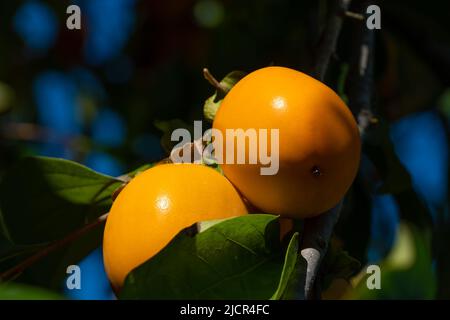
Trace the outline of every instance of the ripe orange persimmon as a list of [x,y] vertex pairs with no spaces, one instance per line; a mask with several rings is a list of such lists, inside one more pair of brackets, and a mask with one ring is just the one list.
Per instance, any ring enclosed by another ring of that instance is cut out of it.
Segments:
[[199,221],[222,219],[247,214],[247,208],[236,190],[226,178],[214,170],[205,166],[192,164],[162,164],[149,169],[136,176],[120,193],[114,202],[107,219],[104,233],[103,250],[105,269],[113,287],[117,290],[121,287],[126,276],[130,271],[156,254],[181,230]]
[[[260,175],[262,165],[259,156],[257,164],[223,164],[222,168],[225,175],[253,205],[266,212],[300,218],[315,216],[333,207],[341,200],[355,178],[359,164],[360,154],[360,139],[358,127],[351,112],[337,94],[327,86],[306,74],[285,67],[268,67],[254,71],[238,82],[224,98],[213,122],[213,128],[220,130],[224,138],[223,149],[218,148],[215,153],[224,157],[227,143],[226,129],[269,129],[279,129],[279,171],[274,175]],[[244,148],[248,160],[249,145],[238,145],[234,139],[235,155],[238,148]]]

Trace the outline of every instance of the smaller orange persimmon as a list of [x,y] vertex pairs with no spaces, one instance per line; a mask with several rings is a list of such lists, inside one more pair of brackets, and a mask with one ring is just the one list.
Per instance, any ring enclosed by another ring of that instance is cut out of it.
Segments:
[[114,202],[107,219],[104,233],[103,250],[105,269],[112,285],[116,291],[120,289],[126,276],[130,271],[156,254],[169,243],[171,239],[183,229],[199,221],[223,219],[247,214],[247,209],[239,194],[226,178],[214,170],[205,166],[192,164],[162,164],[149,169],[136,176],[120,193]]

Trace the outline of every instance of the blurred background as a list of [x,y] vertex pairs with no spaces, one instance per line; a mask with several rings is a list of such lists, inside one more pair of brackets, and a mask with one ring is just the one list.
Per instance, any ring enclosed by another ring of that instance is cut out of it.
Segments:
[[[166,128],[176,119],[186,123],[201,119],[203,102],[215,91],[202,77],[202,68],[207,66],[219,80],[232,70],[250,71],[273,64],[290,67],[306,72],[310,71],[324,16],[325,1],[287,0],[73,0],[9,0],[0,3],[0,175],[24,155],[41,155],[71,159],[102,173],[118,176],[143,164],[158,161],[167,155],[160,142]],[[336,233],[336,242],[362,263],[377,263],[387,257],[395,243],[399,223],[402,219],[413,220],[419,210],[422,218],[429,219],[439,243],[449,243],[448,187],[450,99],[450,2],[404,1],[379,1],[382,15],[382,28],[376,35],[374,102],[380,130],[369,133],[359,176],[349,196]],[[97,249],[80,263],[83,274],[83,290],[65,291],[68,297],[76,299],[114,299],[103,270],[101,249]],[[346,22],[326,82],[345,98],[347,88],[345,81],[349,68],[352,28],[356,21]],[[448,284],[436,289],[442,297],[449,297],[450,284],[448,271],[450,266],[446,247],[433,245],[433,273],[439,282]],[[66,8],[71,4],[80,5],[82,17],[82,30],[68,30]],[[405,284],[396,289],[404,297],[423,297]],[[402,169],[410,180],[412,188],[402,188]]]

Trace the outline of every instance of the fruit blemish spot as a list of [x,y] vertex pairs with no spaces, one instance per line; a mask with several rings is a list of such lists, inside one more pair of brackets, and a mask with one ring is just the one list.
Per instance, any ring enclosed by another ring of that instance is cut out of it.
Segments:
[[313,166],[311,170],[311,172],[315,177],[319,177],[323,174],[322,173],[319,167],[317,166]]

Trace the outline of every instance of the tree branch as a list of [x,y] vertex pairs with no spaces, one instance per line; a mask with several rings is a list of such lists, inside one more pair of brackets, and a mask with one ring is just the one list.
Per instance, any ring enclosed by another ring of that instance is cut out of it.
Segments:
[[307,263],[307,268],[305,286],[305,295],[306,299],[311,299],[314,293],[313,289],[322,258],[326,253],[328,248],[328,244],[332,234],[334,227],[338,220],[342,206],[342,201],[338,205],[317,217],[307,219],[305,222],[304,234],[301,247],[300,253]]
[[[348,87],[349,106],[357,120],[362,135],[371,124],[375,124],[378,120],[373,116],[372,103],[374,50],[375,38],[375,31],[365,27],[361,28],[360,24],[354,24],[354,30],[355,38],[354,45],[352,49],[349,74],[347,83]],[[364,1],[358,9],[363,10],[376,1]]]
[[[307,299],[312,299],[314,294],[314,288],[321,261],[328,249],[328,244],[332,234],[334,227],[338,220],[342,206],[342,201],[337,206],[322,214],[316,217],[310,218],[305,220],[305,225],[300,249],[300,253],[307,263],[306,277],[304,291],[304,297]],[[314,76],[322,82],[325,77],[331,56],[335,53],[338,38],[342,28],[343,20],[349,7],[351,0],[332,0],[332,7],[329,16],[328,24],[325,28],[320,45],[314,70]]]
[[96,219],[92,222],[75,231],[71,233],[65,237],[50,244],[49,245],[12,268],[0,274],[0,282],[6,281],[11,279],[15,277],[31,266],[38,261],[47,256],[51,253],[71,243],[79,238],[88,232],[103,224],[106,220],[108,213],[106,213]]
[[[358,31],[356,39],[356,49],[353,56],[349,78],[349,104],[352,111],[357,116],[361,134],[371,124],[377,121],[372,114],[371,102],[372,102],[374,42],[374,30],[369,30],[365,25],[360,22],[355,22]],[[336,207],[317,217],[306,220],[303,239],[300,252],[307,262],[307,269],[305,287],[305,297],[310,300],[314,294],[314,287],[321,261],[327,250],[329,241],[333,231],[334,227],[338,220],[342,206],[342,201]],[[350,1],[340,0],[334,7],[334,13],[330,18],[329,24],[325,30],[328,34],[323,37],[329,42],[322,44],[321,49],[325,51],[319,55],[318,63],[320,64],[316,67],[316,75],[318,79],[323,79],[331,56],[335,48],[337,40],[342,24],[342,18],[337,17],[342,10],[347,10]],[[364,1],[360,9],[364,12],[368,5],[372,4],[374,1]]]
[[312,75],[319,80],[323,81],[329,65],[330,58],[335,52],[337,42],[342,26],[342,24],[348,10],[351,0],[333,0],[329,2],[333,8],[330,9],[328,22],[322,35],[317,52],[317,57],[315,63],[315,67]]

